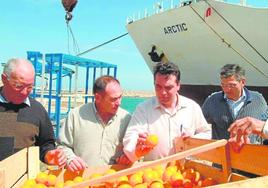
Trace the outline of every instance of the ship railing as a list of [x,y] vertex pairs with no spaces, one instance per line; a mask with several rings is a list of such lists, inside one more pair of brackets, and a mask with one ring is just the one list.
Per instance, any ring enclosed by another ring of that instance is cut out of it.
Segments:
[[[128,25],[129,24],[138,20],[146,18],[153,15],[158,14],[162,12],[180,7],[186,6],[200,1],[205,1],[203,0],[165,0],[161,0],[154,4],[152,10],[146,9],[143,10],[132,14],[131,16],[128,16],[126,21]],[[240,5],[246,6],[246,0],[240,0]],[[216,0],[214,1],[224,2],[228,2],[228,0]],[[237,4],[237,3],[232,2],[232,3]]]

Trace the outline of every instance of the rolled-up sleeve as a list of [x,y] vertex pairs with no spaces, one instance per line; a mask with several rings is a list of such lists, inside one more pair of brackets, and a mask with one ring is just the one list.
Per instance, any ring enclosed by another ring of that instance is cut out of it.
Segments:
[[58,143],[59,144],[58,147],[63,149],[67,157],[67,162],[70,163],[76,155],[75,154],[73,150],[73,129],[74,125],[73,124],[74,122],[73,117],[74,119],[73,111],[71,110],[68,115],[65,121],[65,122],[61,128],[60,131]]

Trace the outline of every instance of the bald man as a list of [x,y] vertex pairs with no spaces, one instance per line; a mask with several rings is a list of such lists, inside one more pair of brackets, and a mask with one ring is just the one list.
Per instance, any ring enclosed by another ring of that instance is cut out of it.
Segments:
[[61,149],[56,149],[55,144],[55,140],[52,125],[47,113],[43,106],[37,101],[29,96],[33,88],[35,72],[32,63],[25,59],[15,58],[17,59],[10,59],[5,65],[1,76],[3,85],[0,89],[0,135],[1,141],[7,143],[13,150],[15,152],[26,147],[33,146],[40,146],[40,159],[47,164],[63,166],[66,162],[66,157]]

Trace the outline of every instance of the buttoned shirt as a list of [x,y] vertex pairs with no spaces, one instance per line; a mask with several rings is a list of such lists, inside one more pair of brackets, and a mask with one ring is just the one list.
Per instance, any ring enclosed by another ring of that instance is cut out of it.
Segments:
[[[245,86],[243,91],[246,97],[244,104],[237,113],[236,118],[232,113],[231,109],[224,98],[224,92],[222,91],[216,92],[210,95],[205,101],[202,107],[203,113],[208,123],[212,124],[212,139],[230,139],[230,134],[228,130],[230,126],[235,120],[243,118],[249,116],[260,120],[266,117],[268,117],[267,104],[263,96],[259,92],[248,90]],[[256,144],[260,142],[260,139],[255,135],[250,135],[250,142]]]
[[63,148],[67,156],[68,163],[70,162],[77,156],[81,158],[90,166],[101,166],[110,164],[114,164],[117,157],[122,154],[122,141],[125,131],[130,119],[130,114],[122,108],[119,108],[115,116],[106,124],[100,119],[96,110],[94,103],[88,103],[74,109],[69,112],[68,116],[64,125],[60,128],[59,142],[60,148]]
[[238,100],[234,101],[230,99],[227,99],[229,98],[225,95],[227,94],[224,94],[224,98],[227,102],[227,103],[229,106],[232,112],[233,117],[236,118],[238,114],[238,113],[243,106],[246,100],[246,96],[247,98],[245,90],[243,89],[242,95]]
[[183,134],[193,137],[211,139],[211,127],[207,123],[203,115],[200,107],[197,103],[192,100],[178,94],[178,103],[173,113],[170,113],[161,106],[158,101],[156,97],[151,98],[139,105],[137,107],[132,117],[123,140],[124,150],[125,153],[132,162],[137,160],[135,153],[136,146],[139,133],[143,133],[154,134],[158,136],[158,143],[156,147],[147,155],[144,158],[145,161],[158,159],[175,153],[175,150],[173,142],[176,137],[179,137]]

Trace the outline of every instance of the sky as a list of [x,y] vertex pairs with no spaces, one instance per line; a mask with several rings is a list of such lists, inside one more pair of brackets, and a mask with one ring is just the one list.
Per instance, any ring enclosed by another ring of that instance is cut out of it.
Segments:
[[[10,0],[6,1],[1,1],[0,31],[0,63],[4,63],[9,59],[13,57],[22,57],[26,58],[26,51],[39,51],[44,54],[47,53],[64,53],[68,54],[68,43],[67,30],[65,20],[65,12],[60,0]],[[137,15],[145,10],[152,12],[155,4],[161,0],[79,0],[73,11],[73,18],[70,22],[71,27],[80,50],[82,52],[127,32],[126,27],[126,21],[128,16]],[[82,56],[83,57],[98,60],[117,65],[118,67],[117,78],[119,79],[124,90],[138,90],[153,91],[153,79],[152,74],[131,38],[129,35],[113,42],[88,53]],[[248,4],[255,4],[259,6],[268,2],[268,0],[248,0]],[[165,8],[172,0],[162,0]],[[72,49],[72,43],[70,43],[71,55],[76,54]],[[84,82],[83,77],[79,75],[80,80],[80,84]],[[180,0],[173,0],[175,5]]]

